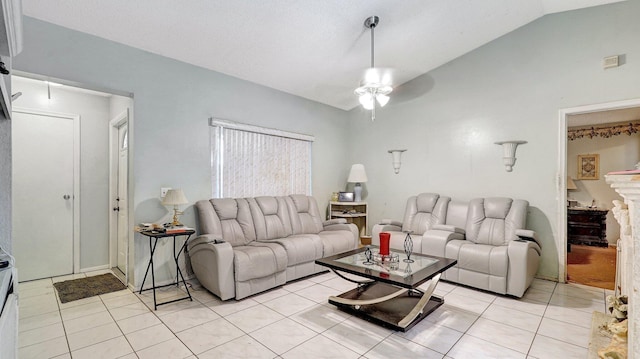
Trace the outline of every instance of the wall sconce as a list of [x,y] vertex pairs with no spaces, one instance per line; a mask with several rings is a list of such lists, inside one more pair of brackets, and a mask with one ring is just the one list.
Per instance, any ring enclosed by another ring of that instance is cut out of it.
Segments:
[[392,156],[392,163],[394,170],[395,174],[398,174],[401,166],[401,156],[403,152],[408,151],[405,149],[401,149],[403,150],[388,150],[388,151]]
[[503,146],[503,161],[507,172],[511,172],[516,161],[515,153],[518,145],[527,143],[527,141],[515,140],[517,141],[503,141],[495,142],[495,144]]

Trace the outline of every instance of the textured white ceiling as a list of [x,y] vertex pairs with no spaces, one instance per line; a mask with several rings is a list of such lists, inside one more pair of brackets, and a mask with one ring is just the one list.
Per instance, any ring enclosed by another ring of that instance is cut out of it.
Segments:
[[372,15],[380,16],[380,23],[375,32],[376,66],[394,68],[394,87],[431,70],[546,14],[617,2],[622,0],[335,0],[120,0],[23,0],[24,14],[32,17],[230,75],[346,110],[358,105],[353,89],[357,87],[370,60],[370,33],[363,25],[364,19]]

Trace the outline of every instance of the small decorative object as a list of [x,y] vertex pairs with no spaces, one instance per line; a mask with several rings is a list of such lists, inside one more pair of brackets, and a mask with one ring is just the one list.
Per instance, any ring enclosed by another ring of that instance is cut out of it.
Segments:
[[599,358],[607,359],[608,358],[627,358],[628,352],[628,296],[619,296],[609,295],[607,298],[607,309],[612,317],[610,321],[604,325],[604,329],[611,334],[611,341],[608,346],[598,350],[598,354]]
[[339,199],[339,197],[338,192],[333,192],[331,197],[331,201],[333,202],[337,202]]
[[503,146],[503,161],[505,168],[507,172],[512,172],[514,166],[516,161],[516,150],[518,145],[527,143],[527,141],[517,140],[510,141],[499,141],[494,143]]
[[404,249],[407,256],[407,257],[408,258],[404,259],[404,262],[408,263],[412,263],[415,261],[409,257],[411,256],[411,255],[413,251],[413,243],[412,239],[410,235],[413,231],[405,231],[403,232],[407,234],[406,235],[404,242]]
[[586,155],[578,155],[578,170],[577,179],[582,180],[599,180],[599,154],[588,154]]
[[380,244],[380,254],[383,255],[389,255],[390,234],[391,233],[386,232],[382,232],[379,234]]
[[372,260],[373,254],[369,246],[367,246],[365,251],[365,255],[366,261],[362,263],[366,265],[371,265],[375,263]]
[[405,149],[401,149],[403,150],[388,150],[388,151],[392,156],[392,164],[394,169],[394,173],[398,175],[401,165],[401,156],[403,152],[408,151]]
[[179,215],[184,213],[178,209],[179,205],[188,204],[188,201],[183,193],[182,189],[171,189],[167,191],[165,196],[162,200],[162,205],[167,206],[174,206],[174,213],[173,220],[171,223],[172,226],[183,226],[178,220]]
[[341,202],[353,202],[354,200],[354,193],[352,192],[339,192],[338,197],[338,201]]
[[347,181],[350,183],[355,183],[354,191],[355,195],[355,202],[362,202],[361,192],[362,194],[362,188],[361,183],[366,182],[368,179],[365,170],[364,165],[360,164],[353,164],[351,168],[349,176]]
[[398,270],[400,261],[398,253],[391,253],[388,255],[384,255],[379,253],[373,255],[373,262],[381,267],[385,270],[389,271],[390,270]]
[[411,264],[407,262],[404,270],[405,273],[412,273],[412,271]]

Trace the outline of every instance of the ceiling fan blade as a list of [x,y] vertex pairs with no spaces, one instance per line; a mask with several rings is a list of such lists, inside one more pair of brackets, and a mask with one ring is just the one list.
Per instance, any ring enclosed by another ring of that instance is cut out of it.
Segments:
[[432,90],[435,85],[434,79],[430,76],[426,74],[424,74],[395,87],[392,95],[390,95],[392,98],[392,102],[397,103],[401,103],[410,101],[422,96]]

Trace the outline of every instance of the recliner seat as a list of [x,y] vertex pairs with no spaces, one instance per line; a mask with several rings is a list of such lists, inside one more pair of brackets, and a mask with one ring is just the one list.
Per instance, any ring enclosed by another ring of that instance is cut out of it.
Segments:
[[356,248],[359,239],[357,227],[342,220],[321,221],[315,198],[302,195],[291,196],[201,200],[196,203],[199,222],[200,235],[189,242],[187,248],[194,273],[203,286],[223,300],[234,298],[239,299],[282,285],[286,282],[326,270],[315,264],[315,259]]
[[[498,293],[522,297],[533,280],[538,268],[541,252],[541,248],[533,231],[525,229],[528,202],[523,200],[496,197],[474,199],[467,203],[449,200],[445,209],[444,223],[431,224],[421,237],[414,237],[414,248],[420,248],[419,253],[455,259],[459,262],[443,273],[442,279]],[[415,245],[419,240],[420,246]],[[408,202],[414,201],[411,197]]]

